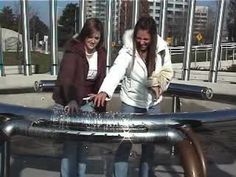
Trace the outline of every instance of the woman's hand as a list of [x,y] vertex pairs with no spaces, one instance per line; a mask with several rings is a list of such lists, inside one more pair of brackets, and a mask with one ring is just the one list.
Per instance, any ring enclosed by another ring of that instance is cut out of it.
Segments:
[[102,92],[99,93],[95,96],[93,98],[94,105],[98,107],[103,106],[101,107],[105,106],[106,99],[108,95],[106,94],[108,93]]
[[80,109],[77,102],[74,100],[70,101],[67,105],[66,107],[65,105],[64,111],[68,114],[70,115],[77,114],[80,112]]
[[163,91],[160,86],[152,86],[151,88],[154,93],[155,93],[156,97],[157,98],[158,98],[162,95]]

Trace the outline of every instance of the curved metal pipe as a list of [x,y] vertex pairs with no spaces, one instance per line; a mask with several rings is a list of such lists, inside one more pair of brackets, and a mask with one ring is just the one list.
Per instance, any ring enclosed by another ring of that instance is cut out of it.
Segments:
[[198,160],[199,158],[198,162],[199,160],[201,165],[201,170],[199,169],[196,171],[202,171],[201,174],[202,174],[201,177],[207,177],[207,167],[205,158],[201,147],[200,142],[195,134],[192,130],[191,128],[187,127],[180,127],[180,129],[187,137],[191,142],[192,144],[193,142],[193,146],[196,152],[195,154],[198,155]]
[[[169,87],[168,88],[167,93],[184,97],[188,97],[202,99],[211,99],[213,96],[213,90],[210,88],[202,86],[190,85],[174,83],[170,83]],[[34,87],[36,92],[52,92],[55,86],[55,80],[41,80],[39,81],[35,81]]]
[[38,127],[32,126],[31,122],[23,120],[13,120],[15,121],[10,121],[1,126],[1,140],[3,141],[10,138],[12,136],[17,135],[21,135],[25,136],[50,138],[62,140],[69,139],[75,139],[81,141],[104,143],[105,142],[117,143],[123,141],[130,141],[133,143],[142,143],[165,142],[177,142],[184,139],[185,135],[179,131],[169,128],[164,128],[159,130],[144,132],[110,132],[102,131],[104,132],[86,131],[81,131],[68,129],[43,127]]
[[197,154],[193,144],[189,140],[185,139],[185,140],[178,142],[176,145],[177,148],[179,153],[181,163],[184,170],[184,176],[187,177],[207,177],[203,175],[203,172],[201,163],[199,163],[199,159],[200,161],[198,154]]
[[91,125],[96,125],[108,127],[111,126],[131,127],[144,126],[150,129],[157,129],[164,126],[175,127],[179,127],[183,125],[189,125],[194,128],[202,127],[207,128],[214,130],[231,127],[235,127],[236,123],[236,109],[232,109],[212,111],[200,112],[195,112],[165,113],[156,115],[138,114],[128,115],[130,114],[114,113],[97,114],[95,113],[82,113],[76,116],[60,115],[55,115],[52,110],[46,109],[25,107],[0,103],[0,114],[5,113],[14,115],[19,116],[23,116],[29,120],[36,121],[41,119],[53,123],[51,124],[72,125],[82,124]]
[[[183,166],[184,170],[188,177],[206,177],[202,176],[199,160],[197,154],[195,153],[193,145],[186,144],[186,135],[180,130],[173,128],[169,127],[165,127],[154,130],[147,130],[142,133],[143,129],[140,131],[131,132],[127,131],[118,132],[114,131],[91,131],[87,130],[81,131],[70,129],[70,127],[57,127],[49,125],[48,127],[37,122],[33,122],[29,120],[19,119],[14,120],[9,120],[4,122],[0,125],[1,131],[0,137],[1,142],[6,141],[15,135],[20,135],[34,137],[43,137],[63,140],[67,139],[80,141],[93,142],[97,142],[101,143],[108,142],[117,143],[123,141],[130,141],[133,143],[143,143],[168,142],[174,144],[176,144],[180,151]],[[6,166],[5,169],[9,169]]]

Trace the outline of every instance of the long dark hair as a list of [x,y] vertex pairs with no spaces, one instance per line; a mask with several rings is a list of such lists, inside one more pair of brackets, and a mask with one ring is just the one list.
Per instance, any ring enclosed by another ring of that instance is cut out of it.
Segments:
[[151,37],[151,41],[149,46],[148,49],[147,57],[146,61],[146,65],[148,72],[148,76],[150,76],[155,69],[155,64],[156,64],[155,60],[156,56],[157,36],[157,25],[155,21],[152,17],[148,16],[144,16],[140,18],[136,24],[134,29],[133,40],[134,50],[135,52],[136,44],[136,40],[137,32],[140,30],[147,30]]
[[76,38],[78,40],[82,42],[84,42],[86,38],[87,37],[91,35],[96,31],[100,32],[101,35],[100,40],[96,48],[96,49],[100,49],[98,48],[102,47],[104,40],[104,31],[102,22],[99,19],[95,18],[91,18],[87,19],[80,33]]

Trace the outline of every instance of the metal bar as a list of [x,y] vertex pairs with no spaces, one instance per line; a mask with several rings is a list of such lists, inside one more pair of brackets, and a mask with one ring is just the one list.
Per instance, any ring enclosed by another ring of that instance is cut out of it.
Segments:
[[[170,83],[170,84],[167,90],[167,94],[170,94],[178,96],[195,98],[202,99],[210,99],[213,97],[213,93],[212,89],[207,87],[194,85],[181,84],[175,83]],[[55,80],[42,80],[38,81],[35,81],[34,87],[35,91],[40,92],[52,92],[55,86]],[[120,89],[119,87],[116,89]]]
[[134,0],[133,3],[133,8],[132,21],[132,25],[133,29],[138,20],[139,16],[139,2],[141,1],[137,0]]
[[219,0],[219,5],[217,17],[217,23],[215,26],[214,34],[213,47],[213,51],[212,49],[213,55],[211,59],[210,69],[209,76],[209,82],[216,83],[217,81],[218,66],[219,62],[220,52],[221,45],[220,47],[221,41],[221,37],[223,25],[224,13],[226,4],[226,0],[221,0],[220,2]]
[[31,58],[30,47],[30,34],[29,25],[29,21],[28,16],[29,18],[28,11],[28,0],[21,0],[21,14],[23,26],[22,25],[23,35],[23,44],[24,60],[24,75],[28,76],[31,75],[32,75]]
[[[118,113],[108,113],[100,114],[83,112],[77,115],[72,116],[55,112],[52,110],[47,109],[33,108],[14,105],[0,103],[0,118],[5,120],[1,120],[0,128],[3,128],[8,125],[7,120],[29,121],[30,127],[34,124],[44,123],[52,127],[54,126],[65,127],[72,127],[76,126],[79,127],[84,126],[89,132],[89,128],[94,128],[90,131],[94,133],[94,129],[98,128],[99,130],[103,130],[103,132],[112,132],[113,128],[117,129],[115,128],[139,127],[143,129],[147,129],[149,131],[153,130],[158,130],[161,128],[169,127],[173,127],[177,128],[184,125],[188,125],[194,128],[201,127],[206,128],[210,130],[214,130],[218,131],[223,129],[227,129],[231,127],[235,127],[236,123],[236,109],[230,109],[210,111],[198,112],[190,112],[170,113],[166,113],[154,115],[142,114],[131,114],[133,115]],[[4,131],[12,131],[9,128]],[[201,131],[201,129],[197,129],[195,130]]]
[[184,80],[189,80],[190,76],[190,71],[191,59],[191,55],[192,37],[193,28],[194,16],[194,12],[196,1],[197,0],[192,0],[190,1],[189,2],[188,17],[187,21],[187,25],[185,41],[184,59],[183,67],[182,78]]
[[2,40],[2,28],[0,24],[0,74],[1,72],[0,76],[5,76],[5,71],[3,59],[3,55]]
[[111,49],[112,39],[112,3],[113,5],[112,0],[110,0],[106,2],[108,3],[107,6],[107,27],[106,32],[107,30],[106,42],[107,54],[106,58],[107,56],[106,60],[107,70],[106,72],[108,73],[109,68],[111,65],[111,53],[112,47]]
[[79,9],[80,13],[79,20],[79,33],[81,31],[85,22],[86,18],[86,12],[85,5],[86,1],[84,0],[80,0],[79,3]]
[[162,0],[161,3],[161,11],[160,22],[159,31],[160,31],[159,33],[162,38],[165,39],[166,24],[165,26],[166,22],[166,20],[167,10],[168,0]]
[[180,99],[179,96],[175,95],[173,95],[172,98],[172,112],[174,113],[178,112],[182,112],[181,111]]
[[52,61],[51,62],[51,75],[57,75],[58,65],[58,48],[57,31],[57,0],[50,0],[49,3],[50,10],[49,8],[50,14],[49,12],[50,16],[50,53]]

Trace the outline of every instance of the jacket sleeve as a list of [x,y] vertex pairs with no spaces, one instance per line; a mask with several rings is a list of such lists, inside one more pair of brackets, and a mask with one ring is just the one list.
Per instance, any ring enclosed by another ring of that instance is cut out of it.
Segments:
[[[109,72],[105,78],[99,90],[99,92],[106,92],[110,98],[113,94],[120,81],[121,81],[126,73],[128,66],[129,68],[129,63],[131,62],[132,58],[129,54],[124,51],[120,51],[119,54],[115,60],[112,66],[109,71]],[[123,50],[122,48],[121,50]]]
[[174,72],[173,71],[172,65],[170,52],[168,47],[166,43],[165,49],[164,62],[162,68],[164,70],[168,71],[168,78],[166,78],[167,80],[166,84],[164,85],[163,86],[164,91],[167,90],[171,80],[172,80]]
[[76,100],[76,92],[74,84],[75,75],[76,69],[79,69],[77,65],[77,59],[75,54],[71,53],[65,53],[63,57],[63,60],[61,61],[60,68],[58,75],[57,82],[56,84],[60,91],[59,94],[61,95],[59,95],[65,104],[72,100]]

